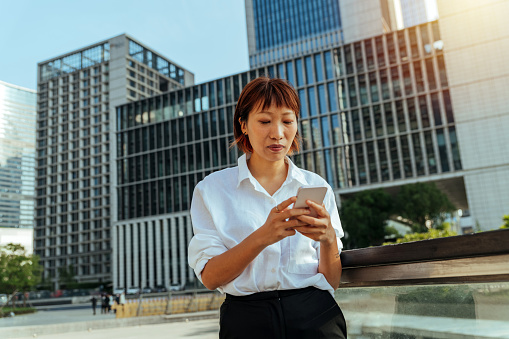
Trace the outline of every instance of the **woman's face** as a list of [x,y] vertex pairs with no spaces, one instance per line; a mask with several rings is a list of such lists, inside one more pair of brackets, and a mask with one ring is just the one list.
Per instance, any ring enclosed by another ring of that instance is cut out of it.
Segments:
[[253,149],[253,153],[251,159],[258,157],[267,161],[279,161],[283,159],[289,151],[297,132],[297,120],[295,112],[286,107],[277,107],[273,105],[263,110],[261,104],[250,112],[248,117],[247,122],[241,122],[242,132],[247,134],[250,143]]

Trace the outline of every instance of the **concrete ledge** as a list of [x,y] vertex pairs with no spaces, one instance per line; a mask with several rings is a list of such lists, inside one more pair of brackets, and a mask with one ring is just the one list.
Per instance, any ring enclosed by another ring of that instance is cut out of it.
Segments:
[[17,326],[0,328],[0,337],[5,339],[52,334],[94,330],[121,327],[126,327],[144,325],[178,322],[218,318],[219,314],[218,310],[208,311],[170,315],[138,317],[119,319],[96,320],[92,321],[74,322],[47,325],[31,326]]

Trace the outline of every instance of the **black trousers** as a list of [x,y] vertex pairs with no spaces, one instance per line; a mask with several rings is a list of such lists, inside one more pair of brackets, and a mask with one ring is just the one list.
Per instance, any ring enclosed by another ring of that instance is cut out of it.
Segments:
[[220,339],[261,339],[289,339],[310,338],[314,339],[323,338],[338,338],[347,339],[346,323],[341,310],[330,293],[313,287],[295,290],[261,292],[242,297],[226,295],[226,299],[220,309]]

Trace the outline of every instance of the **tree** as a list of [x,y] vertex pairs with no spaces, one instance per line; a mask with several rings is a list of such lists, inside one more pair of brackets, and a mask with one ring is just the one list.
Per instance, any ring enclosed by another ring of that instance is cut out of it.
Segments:
[[382,244],[384,238],[386,221],[391,214],[392,206],[392,201],[391,196],[382,189],[369,190],[356,193],[353,197],[342,202],[342,207],[340,211],[341,219],[343,227],[347,235],[344,240],[346,248],[359,248]]
[[503,219],[504,223],[500,228],[503,229],[509,229],[509,215],[504,215],[502,219]]
[[11,296],[13,308],[15,305],[15,300],[14,296],[20,291],[24,292],[28,291],[40,281],[41,268],[40,268],[38,256],[34,255],[28,255],[23,245],[10,243],[0,249],[0,290],[10,294]]
[[59,276],[59,282],[61,286],[68,289],[71,288],[75,288],[76,283],[77,284],[75,272],[73,265],[72,264],[67,267],[60,267],[58,268]]
[[414,232],[426,232],[429,228],[425,225],[428,221],[441,224],[443,214],[455,210],[455,207],[444,193],[438,189],[434,183],[416,183],[402,186],[396,198],[395,212],[405,218],[410,219],[413,223]]

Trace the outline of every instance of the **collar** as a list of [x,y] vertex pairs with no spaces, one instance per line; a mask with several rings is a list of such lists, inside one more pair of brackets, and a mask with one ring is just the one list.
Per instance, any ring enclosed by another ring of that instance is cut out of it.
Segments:
[[[238,160],[238,170],[239,168],[238,176],[237,189],[244,180],[249,180],[255,188],[259,185],[258,181],[253,177],[247,165],[247,161],[251,156],[250,152],[242,155]],[[289,183],[294,180],[298,181],[302,185],[309,185],[301,169],[296,166],[290,159],[290,158],[286,156],[285,161],[289,166],[287,178],[283,184]]]

